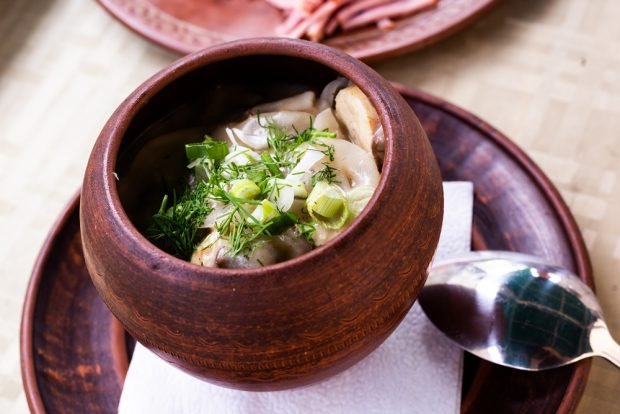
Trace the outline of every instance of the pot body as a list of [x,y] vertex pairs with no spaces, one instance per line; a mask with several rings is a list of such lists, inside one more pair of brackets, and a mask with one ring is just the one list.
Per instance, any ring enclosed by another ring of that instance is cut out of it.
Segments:
[[[95,144],[85,173],[80,210],[81,233],[87,267],[98,291],[105,303],[134,338],[169,362],[199,378],[228,387],[251,390],[269,390],[289,388],[315,382],[351,366],[375,349],[395,328],[413,304],[425,280],[427,269],[438,242],[443,210],[441,178],[430,144],[413,112],[391,85],[366,65],[338,51],[314,43],[276,39],[254,39],[222,45],[187,56],[148,80],[126,99],[108,121]],[[156,248],[137,229],[136,212],[147,198],[141,191],[149,186],[148,173],[132,174],[123,157],[133,158],[152,131],[164,133],[189,119],[209,121],[226,116],[218,112],[217,96],[232,96],[237,89],[249,85],[250,93],[262,97],[290,82],[316,88],[341,75],[353,81],[365,92],[377,110],[384,128],[386,149],[381,181],[366,209],[348,229],[327,244],[295,259],[255,270],[206,269],[179,260]],[[159,127],[163,118],[173,127]],[[195,115],[205,104],[209,111]]]

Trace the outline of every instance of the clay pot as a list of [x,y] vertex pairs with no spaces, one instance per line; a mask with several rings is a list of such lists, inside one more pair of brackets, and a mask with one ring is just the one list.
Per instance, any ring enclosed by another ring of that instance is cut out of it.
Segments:
[[[186,56],[146,81],[124,101],[107,122],[94,147],[85,174],[80,209],[81,234],[87,266],[97,290],[109,308],[134,338],[169,362],[195,376],[223,386],[251,390],[271,390],[288,388],[313,383],[351,366],[379,346],[397,326],[413,304],[425,280],[427,268],[437,245],[441,225],[443,202],[440,174],[430,144],[414,113],[389,83],[366,65],[337,50],[309,42],[275,39],[254,39],[221,45]],[[184,170],[183,143],[197,140],[198,134],[257,102],[279,98],[294,90],[319,89],[337,76],[344,76],[359,86],[368,96],[380,116],[385,133],[386,151],[380,183],[365,211],[347,229],[329,243],[296,259],[252,270],[202,268],[176,258],[155,247],[141,234],[146,218],[156,210],[163,193],[162,182]]]

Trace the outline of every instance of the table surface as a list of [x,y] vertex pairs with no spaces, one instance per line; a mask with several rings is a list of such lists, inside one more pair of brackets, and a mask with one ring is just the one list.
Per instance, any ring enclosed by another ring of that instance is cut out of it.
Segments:
[[[473,112],[511,137],[540,165],[559,189],[577,219],[592,258],[597,292],[613,335],[620,340],[620,218],[614,211],[620,204],[620,4],[617,0],[505,0],[497,9],[473,27],[427,49],[373,65],[386,78],[436,94]],[[0,205],[0,413],[23,413],[29,411],[21,383],[19,360],[19,326],[22,303],[33,262],[55,218],[80,185],[88,154],[103,124],[117,106],[142,81],[179,57],[139,38],[105,13],[94,1],[65,0],[0,1]],[[596,359],[578,413],[620,412],[620,371],[602,359]]]

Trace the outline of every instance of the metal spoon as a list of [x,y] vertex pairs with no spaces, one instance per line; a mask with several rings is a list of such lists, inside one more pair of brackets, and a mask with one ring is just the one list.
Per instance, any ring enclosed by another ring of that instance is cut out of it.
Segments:
[[488,251],[478,252],[439,264],[430,269],[428,280],[419,298],[421,306],[432,322],[451,339],[463,348],[481,358],[502,365],[525,370],[537,371],[562,366],[592,356],[602,356],[620,368],[620,345],[613,340],[603,319],[600,306],[593,292],[577,276],[566,270],[529,255],[507,252]]

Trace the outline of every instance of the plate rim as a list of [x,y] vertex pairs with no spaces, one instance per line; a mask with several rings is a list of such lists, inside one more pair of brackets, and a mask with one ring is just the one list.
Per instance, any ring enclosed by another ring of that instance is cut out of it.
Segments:
[[[555,186],[538,165],[514,142],[505,135],[485,121],[468,111],[437,96],[393,82],[392,84],[404,99],[417,100],[451,115],[480,132],[498,146],[521,167],[522,171],[528,175],[552,208],[561,225],[575,262],[577,272],[593,290],[594,280],[589,254],[578,226],[568,206]],[[78,190],[64,207],[52,226],[41,248],[33,266],[24,301],[20,326],[20,362],[23,387],[30,410],[35,413],[46,413],[45,407],[38,384],[35,368],[34,345],[34,318],[39,288],[43,279],[45,267],[57,238],[64,229],[68,221],[79,207],[80,190]],[[564,395],[577,395],[576,399],[563,399],[556,413],[569,413],[573,411],[581,399],[593,360],[589,358],[576,363],[576,370],[567,387]],[[484,381],[484,364],[474,378],[469,392],[461,402],[461,409],[464,413],[471,402],[466,397],[473,394],[471,390]],[[473,246],[476,247],[476,235],[473,233]]]
[[[481,0],[482,2],[463,18],[450,25],[439,26],[427,36],[422,39],[383,50],[371,49],[365,53],[354,51],[349,54],[367,63],[376,62],[418,50],[440,41],[472,25],[482,17],[501,4],[501,0]],[[200,50],[189,47],[189,42],[185,42],[171,36],[165,36],[151,26],[143,19],[137,18],[127,11],[127,4],[132,1],[121,1],[122,5],[116,0],[96,0],[103,9],[117,21],[130,30],[144,39],[169,51],[184,55]],[[177,21],[183,24],[182,28],[211,32],[215,40],[204,48],[228,41],[240,40],[238,36],[218,32],[180,19],[162,10],[147,0],[143,0],[152,7],[151,11],[158,10],[157,14],[168,23]],[[327,44],[332,47],[338,47]]]
[[39,288],[43,278],[45,265],[52,251],[53,244],[63,230],[75,209],[79,208],[80,190],[77,190],[71,197],[70,201],[62,208],[61,212],[54,222],[48,234],[45,239],[33,266],[30,279],[28,284],[22,309],[22,316],[20,326],[20,362],[22,381],[30,411],[36,413],[46,413],[45,408],[38,384],[35,368],[34,345],[34,318]]

